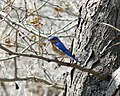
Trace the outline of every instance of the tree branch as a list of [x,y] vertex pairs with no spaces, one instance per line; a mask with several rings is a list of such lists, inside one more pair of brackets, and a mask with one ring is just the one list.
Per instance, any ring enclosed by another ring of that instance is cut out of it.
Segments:
[[32,54],[22,53],[14,52],[8,49],[0,44],[0,49],[1,49],[7,52],[12,55],[22,56],[36,58],[41,59],[48,62],[54,62],[60,65],[67,66],[68,67],[72,67],[80,70],[86,72],[93,74],[94,76],[99,78],[103,80],[108,80],[108,82],[111,78],[111,75],[107,74],[102,74],[93,70],[86,68],[80,66],[76,64],[72,64],[65,62],[60,61],[53,59],[45,58],[45,57]]

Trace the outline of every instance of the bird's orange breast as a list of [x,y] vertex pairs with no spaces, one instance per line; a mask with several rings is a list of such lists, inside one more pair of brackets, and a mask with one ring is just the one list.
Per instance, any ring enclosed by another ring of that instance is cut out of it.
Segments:
[[60,50],[53,44],[51,44],[51,47],[53,51],[61,56],[64,56],[66,54]]

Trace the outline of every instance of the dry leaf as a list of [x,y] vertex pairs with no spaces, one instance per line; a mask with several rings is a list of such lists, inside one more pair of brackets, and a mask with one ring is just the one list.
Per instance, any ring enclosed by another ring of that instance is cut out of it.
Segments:
[[40,23],[39,24],[35,24],[35,25],[36,28],[40,28],[44,25]]
[[40,23],[41,19],[41,17],[39,16],[36,17],[30,20],[31,25],[32,24],[37,28],[41,28],[43,24]]
[[34,18],[35,19],[30,20],[30,23],[35,24],[40,22],[41,18],[42,17],[38,16]]
[[61,8],[55,7],[54,9],[59,12],[63,12],[65,11]]
[[10,44],[10,38],[7,37],[5,40],[5,44],[6,43]]
[[41,45],[46,46],[46,43],[44,42],[42,42]]
[[5,40],[5,42],[6,46],[11,47],[13,46],[11,43],[10,37],[9,39],[8,36]]

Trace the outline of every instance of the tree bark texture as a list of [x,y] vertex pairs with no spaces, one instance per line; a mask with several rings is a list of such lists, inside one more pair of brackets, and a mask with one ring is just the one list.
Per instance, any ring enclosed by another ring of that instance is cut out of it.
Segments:
[[[74,48],[73,52],[80,61],[81,59],[81,66],[97,71],[101,73],[113,74],[113,72],[119,68],[120,64],[120,44],[119,46],[120,39],[119,37],[120,33],[114,29],[110,27],[103,24],[97,23],[98,22],[104,22],[110,24],[119,29],[120,29],[120,0],[79,0],[80,2],[79,19],[77,29],[75,32],[75,37],[73,46]],[[64,96],[112,96],[113,93],[109,94],[108,93],[110,89],[108,89],[113,87],[111,86],[110,88],[110,84],[111,82],[115,83],[113,84],[114,86],[116,82],[120,81],[120,79],[110,79],[113,81],[108,81],[102,80],[96,77],[91,74],[75,69],[73,69],[70,74],[69,77],[66,82]],[[115,96],[119,96],[118,92]],[[117,88],[118,83],[117,85],[113,89]]]
[[108,86],[108,89],[106,93],[106,96],[120,96],[120,68],[119,68],[112,74],[112,78]]

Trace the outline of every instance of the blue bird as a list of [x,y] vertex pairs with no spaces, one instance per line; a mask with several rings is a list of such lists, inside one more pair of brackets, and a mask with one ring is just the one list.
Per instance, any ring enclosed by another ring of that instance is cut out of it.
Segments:
[[47,40],[50,41],[52,46],[52,50],[56,53],[57,53],[61,56],[64,56],[65,54],[76,61],[77,62],[79,62],[78,59],[74,58],[76,57],[72,55],[72,54],[64,45],[60,40],[59,38],[55,36],[52,36]]

